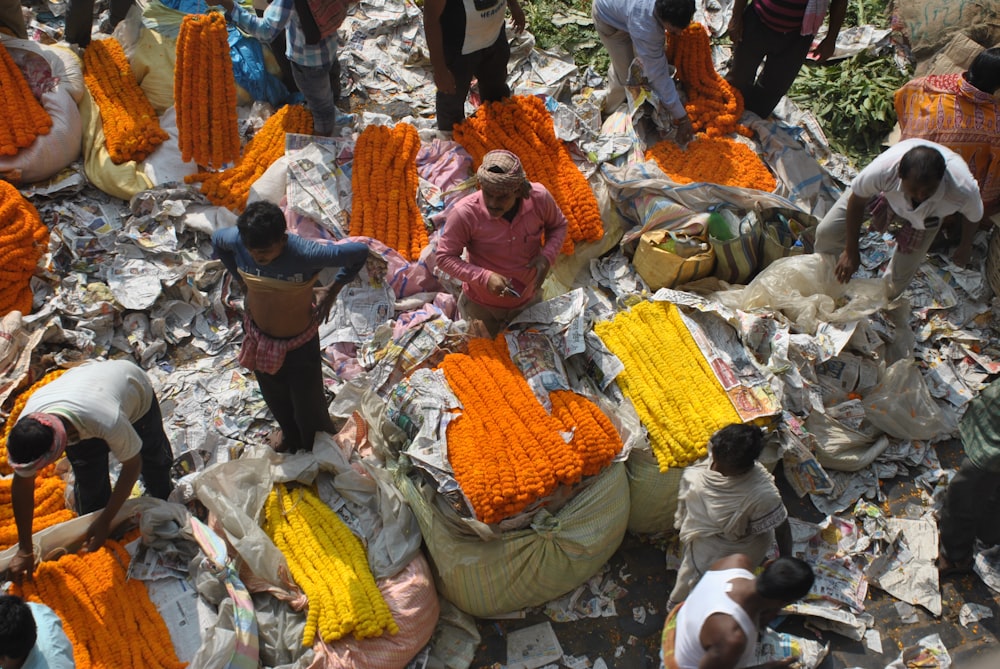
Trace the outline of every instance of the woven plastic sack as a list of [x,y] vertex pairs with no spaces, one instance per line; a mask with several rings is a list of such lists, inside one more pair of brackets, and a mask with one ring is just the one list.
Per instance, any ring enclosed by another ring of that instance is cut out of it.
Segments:
[[723,240],[709,234],[709,242],[716,255],[716,261],[713,275],[718,278],[731,284],[745,284],[758,272],[761,256],[763,228],[756,212],[748,212],[732,228],[732,238]]
[[671,468],[666,473],[661,473],[655,455],[649,450],[637,448],[632,450],[626,464],[628,479],[630,503],[630,510],[627,528],[631,533],[649,534],[673,531],[680,482],[684,469],[679,467]]

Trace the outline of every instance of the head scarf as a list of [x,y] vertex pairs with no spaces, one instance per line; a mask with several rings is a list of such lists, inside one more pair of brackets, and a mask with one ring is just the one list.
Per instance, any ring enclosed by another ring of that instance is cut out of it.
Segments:
[[27,415],[26,417],[48,427],[52,430],[53,438],[48,450],[35,460],[27,463],[17,463],[12,461],[8,455],[9,464],[16,475],[25,478],[33,476],[41,469],[57,460],[64,453],[67,443],[67,436],[65,426],[57,415],[36,412]]
[[522,197],[526,197],[530,188],[530,184],[526,176],[520,160],[514,153],[504,150],[494,150],[486,154],[476,174],[480,187],[493,193],[500,194],[515,193]]

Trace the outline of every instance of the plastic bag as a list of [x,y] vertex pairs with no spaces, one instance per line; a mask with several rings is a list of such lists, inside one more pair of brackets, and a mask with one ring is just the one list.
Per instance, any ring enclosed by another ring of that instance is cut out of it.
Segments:
[[806,429],[814,436],[817,447],[815,457],[822,467],[833,470],[853,472],[863,469],[869,465],[889,447],[889,440],[884,435],[879,437],[878,430],[863,424],[858,431],[821,412],[813,411],[805,421]]
[[921,373],[912,358],[894,362],[887,370],[880,385],[863,399],[867,420],[883,431],[899,439],[938,440],[952,435],[958,427],[953,417],[939,408],[931,396]]

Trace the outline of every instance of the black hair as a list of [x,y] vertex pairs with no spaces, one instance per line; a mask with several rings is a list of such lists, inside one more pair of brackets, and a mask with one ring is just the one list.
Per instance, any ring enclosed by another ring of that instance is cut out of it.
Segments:
[[966,80],[979,90],[993,95],[1000,87],[1000,46],[983,50],[973,61],[965,75]]
[[4,656],[17,659],[24,659],[31,651],[37,641],[37,626],[30,607],[21,598],[11,595],[1,595],[0,600],[0,656]]
[[904,154],[899,163],[898,173],[900,178],[914,181],[920,184],[930,184],[940,182],[944,177],[946,169],[946,163],[942,153],[930,146],[920,145],[911,149]]
[[734,471],[746,471],[752,467],[762,451],[764,444],[763,432],[758,426],[736,423],[721,428],[713,435],[710,442],[712,456],[714,460],[726,466]]
[[654,7],[654,14],[662,21],[680,29],[684,29],[688,27],[692,20],[695,10],[695,4],[694,0],[656,0]]
[[284,214],[278,205],[265,201],[257,201],[248,205],[237,220],[237,226],[241,240],[248,249],[261,249],[269,247],[282,240],[286,232],[287,224]]
[[32,418],[26,416],[18,420],[8,435],[7,444],[8,454],[12,462],[19,464],[31,463],[46,453],[50,448],[54,437],[52,428]]
[[767,599],[787,603],[794,602],[804,597],[811,589],[815,579],[815,575],[811,566],[801,559],[792,557],[781,557],[769,564],[757,579],[755,587],[757,594]]

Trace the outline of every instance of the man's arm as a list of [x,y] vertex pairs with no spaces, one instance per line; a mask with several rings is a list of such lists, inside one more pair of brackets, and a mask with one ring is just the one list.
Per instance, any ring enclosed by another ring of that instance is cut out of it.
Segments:
[[834,271],[837,279],[840,283],[848,283],[860,265],[859,237],[867,200],[852,192],[849,198],[846,210],[845,223],[845,248],[838,260]]
[[834,53],[837,39],[845,18],[848,0],[831,0],[829,14],[828,32],[824,40],[819,43],[813,53],[818,62],[822,63],[828,60]]
[[251,36],[261,41],[269,43],[288,25],[294,5],[292,0],[275,0],[269,4],[263,15],[259,17],[239,5],[233,0],[206,0],[207,4],[222,6],[228,18],[239,28]]
[[326,253],[333,251],[327,258],[328,265],[342,267],[331,284],[316,290],[317,309],[322,320],[326,320],[337,297],[344,286],[354,279],[366,263],[370,251],[365,244],[357,242],[321,245]]
[[444,54],[443,35],[440,20],[446,4],[446,0],[425,0],[423,10],[424,30],[433,71],[435,86],[439,92],[451,95],[457,92],[454,76],[447,67]]
[[750,641],[740,626],[732,616],[722,613],[716,613],[709,616],[703,624],[699,636],[699,640],[706,653],[699,664],[699,669],[734,669],[738,664],[747,645]]
[[211,242],[215,256],[219,259],[234,278],[241,280],[239,273],[238,267],[233,249],[235,244],[239,243],[238,230],[235,228],[224,228],[215,231],[211,238]]
[[110,526],[112,521],[129,497],[142,469],[141,455],[138,454],[122,462],[119,476],[114,486],[108,503],[89,527],[85,536],[83,548],[89,552],[98,550],[105,542],[110,531]]
[[732,7],[732,14],[727,33],[734,45],[739,44],[742,39],[743,21],[743,15],[747,5],[747,0],[734,0]]
[[35,476],[25,477],[15,475],[11,484],[11,491],[13,511],[18,537],[18,551],[9,564],[8,570],[11,578],[17,581],[24,575],[28,576],[30,580],[34,565],[34,551],[32,537],[34,506]]
[[676,121],[685,119],[687,116],[670,73],[665,51],[665,32],[655,16],[649,15],[635,21],[631,15],[628,26],[633,43],[635,55],[641,60],[647,78],[662,104]]
[[515,32],[520,33],[524,30],[526,22],[524,13],[518,1],[519,0],[508,0],[508,4],[513,22]]
[[789,522],[787,518],[775,529],[775,537],[778,547],[780,556],[785,557],[793,556],[793,540]]

